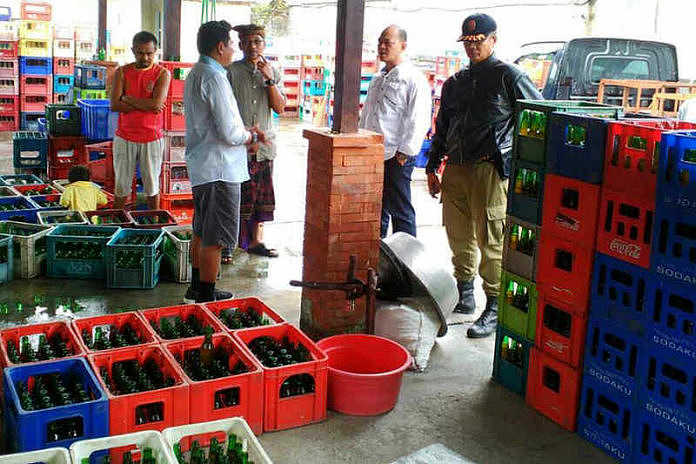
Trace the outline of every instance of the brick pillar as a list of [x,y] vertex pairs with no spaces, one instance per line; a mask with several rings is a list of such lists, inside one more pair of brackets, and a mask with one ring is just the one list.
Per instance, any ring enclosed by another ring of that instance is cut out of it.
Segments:
[[[356,276],[365,282],[367,267],[377,268],[379,259],[380,223],[384,162],[383,138],[380,134],[364,131],[351,134],[335,134],[325,129],[311,129],[303,131],[303,136],[309,140],[304,244],[303,255],[303,280],[341,282],[346,280],[350,254],[357,257]],[[355,311],[350,311],[344,292],[303,289],[301,309],[301,328],[315,339],[340,333],[365,332],[365,298],[356,301]]]

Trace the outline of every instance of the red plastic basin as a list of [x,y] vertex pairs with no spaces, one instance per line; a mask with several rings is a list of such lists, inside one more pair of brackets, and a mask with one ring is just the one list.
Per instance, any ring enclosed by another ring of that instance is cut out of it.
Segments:
[[329,337],[316,343],[327,354],[329,366],[328,379],[328,408],[344,414],[366,416],[377,415],[391,410],[397,402],[401,385],[403,372],[410,366],[412,361],[409,352],[399,344],[383,337],[359,334],[348,334]]

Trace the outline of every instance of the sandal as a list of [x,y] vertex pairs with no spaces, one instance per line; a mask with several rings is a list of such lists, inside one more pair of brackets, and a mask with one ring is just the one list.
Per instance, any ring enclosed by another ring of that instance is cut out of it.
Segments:
[[247,253],[253,254],[266,257],[278,257],[279,255],[276,249],[269,249],[262,243],[258,243],[260,244],[254,246],[247,249]]

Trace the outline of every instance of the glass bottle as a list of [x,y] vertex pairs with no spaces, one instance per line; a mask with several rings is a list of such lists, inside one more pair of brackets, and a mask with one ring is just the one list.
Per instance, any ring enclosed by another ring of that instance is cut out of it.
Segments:
[[212,337],[213,333],[213,328],[208,326],[205,330],[205,337],[200,349],[200,358],[201,362],[204,367],[209,368],[213,362],[215,350]]

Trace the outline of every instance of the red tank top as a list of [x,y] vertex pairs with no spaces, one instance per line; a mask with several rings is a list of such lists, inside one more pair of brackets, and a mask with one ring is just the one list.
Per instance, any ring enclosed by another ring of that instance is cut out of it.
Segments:
[[[163,113],[155,113],[136,110],[126,113],[119,113],[118,127],[115,135],[132,142],[145,143],[163,138]],[[132,65],[123,66],[124,94],[136,98],[152,98],[156,82],[164,68],[154,63],[149,69],[141,70]]]

